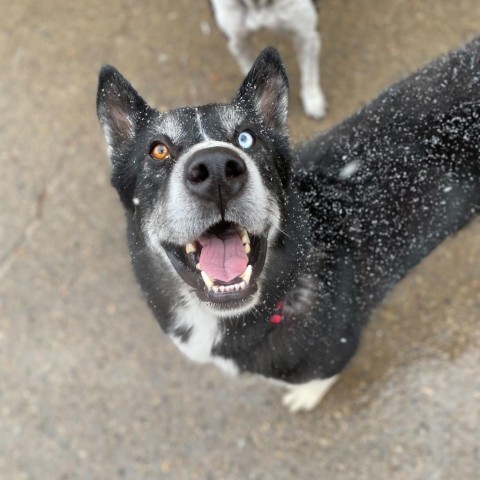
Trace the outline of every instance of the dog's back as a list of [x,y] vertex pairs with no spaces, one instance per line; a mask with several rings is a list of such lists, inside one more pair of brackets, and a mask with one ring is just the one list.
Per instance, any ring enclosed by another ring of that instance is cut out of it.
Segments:
[[446,237],[461,228],[480,208],[480,37],[465,47],[427,66],[416,74],[390,88],[371,104],[340,125],[305,146],[297,152],[297,159],[306,169],[299,181],[313,217],[320,219],[317,227],[318,241],[327,247],[326,259],[338,258],[339,250],[352,252],[356,275],[361,279],[358,283],[363,301],[374,303],[413,266]]

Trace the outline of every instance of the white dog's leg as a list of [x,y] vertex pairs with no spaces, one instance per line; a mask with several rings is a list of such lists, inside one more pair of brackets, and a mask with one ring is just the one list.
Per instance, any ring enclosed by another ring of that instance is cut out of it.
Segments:
[[245,7],[237,0],[211,0],[211,4],[213,9],[215,19],[218,26],[223,33],[227,37],[228,47],[230,52],[236,59],[243,73],[247,74],[256,57],[251,52],[248,43],[247,38],[250,33],[245,24]]
[[240,34],[234,34],[228,33],[228,47],[231,53],[236,59],[238,63],[243,74],[246,75],[249,71],[255,59],[254,55],[252,53],[246,37]]
[[302,384],[288,386],[289,391],[283,397],[283,404],[293,413],[301,411],[311,411],[317,406],[328,392],[331,387],[338,379],[338,375],[337,375],[327,379],[315,380]]
[[325,97],[320,85],[320,73],[319,58],[321,46],[321,41],[320,36],[314,24],[311,28],[306,28],[302,30],[296,30],[293,32],[294,36],[294,42],[297,54],[300,70],[301,90],[300,94],[303,107],[306,114],[316,119],[319,119],[325,116],[327,105]]

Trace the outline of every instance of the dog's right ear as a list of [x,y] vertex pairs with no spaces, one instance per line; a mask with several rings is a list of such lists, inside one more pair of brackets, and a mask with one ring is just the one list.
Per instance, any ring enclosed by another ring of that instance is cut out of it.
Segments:
[[143,118],[145,113],[149,108],[145,101],[141,98],[131,85],[113,66],[105,65],[100,69],[97,97],[97,114],[105,136],[108,146],[109,154],[113,162],[115,156],[125,150],[134,138],[137,130],[139,119]]

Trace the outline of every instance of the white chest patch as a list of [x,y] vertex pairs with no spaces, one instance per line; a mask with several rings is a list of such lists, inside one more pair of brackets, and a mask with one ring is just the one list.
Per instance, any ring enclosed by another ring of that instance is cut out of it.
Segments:
[[172,334],[171,337],[173,341],[182,352],[190,359],[196,362],[203,363],[213,363],[225,372],[234,375],[238,373],[238,368],[234,361],[218,356],[212,355],[212,349],[222,338],[222,334],[218,324],[219,320],[212,314],[203,310],[203,309],[193,305],[179,309],[176,314],[175,328],[179,328],[190,332],[189,338],[185,340]]

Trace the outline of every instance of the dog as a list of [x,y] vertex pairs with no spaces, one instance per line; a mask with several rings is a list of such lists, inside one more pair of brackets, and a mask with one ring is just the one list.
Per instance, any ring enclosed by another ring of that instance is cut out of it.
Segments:
[[300,69],[300,78],[301,84],[300,95],[304,111],[309,116],[315,119],[320,119],[325,116],[327,105],[325,97],[320,85],[320,75],[319,60],[321,45],[321,38],[317,28],[318,19],[315,0],[210,0],[211,5],[216,23],[227,39],[229,50],[236,59],[245,76],[250,69],[255,58],[249,47],[248,40],[250,34],[263,28],[281,30],[292,35]]
[[466,224],[480,209],[480,37],[387,89],[374,101],[331,130],[296,148],[291,148],[287,131],[288,81],[277,51],[268,47],[259,56],[230,103],[181,108],[162,113],[149,106],[113,66],[103,66],[99,79],[97,109],[112,163],[112,181],[125,210],[128,240],[134,271],[148,303],[163,330],[192,361],[214,363],[231,374],[251,372],[284,384],[288,389],[283,401],[291,411],[310,410],[318,404],[357,350],[362,330],[375,306],[404,275],[443,240]]

